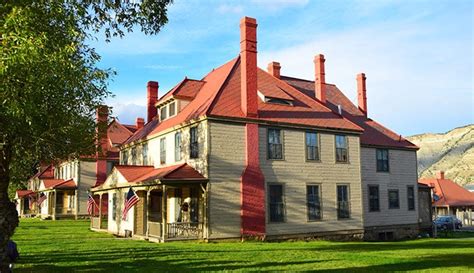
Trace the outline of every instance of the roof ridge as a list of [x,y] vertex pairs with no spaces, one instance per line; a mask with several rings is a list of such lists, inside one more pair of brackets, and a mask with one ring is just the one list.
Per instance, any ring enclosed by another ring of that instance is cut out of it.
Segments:
[[[230,79],[230,75],[232,75],[233,74],[235,69],[240,62],[240,53],[235,59],[231,60],[231,62],[234,61],[234,63],[231,68],[225,79],[219,87],[218,91],[215,93],[213,97],[211,102],[205,112],[205,115],[208,116],[215,106],[216,102],[217,102],[216,98],[222,93],[224,87],[228,82]],[[223,65],[219,67],[220,69]]]

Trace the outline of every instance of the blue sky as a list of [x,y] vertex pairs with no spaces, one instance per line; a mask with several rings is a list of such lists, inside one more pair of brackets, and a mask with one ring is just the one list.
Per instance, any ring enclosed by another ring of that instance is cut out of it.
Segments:
[[133,123],[137,116],[145,117],[146,84],[150,79],[160,82],[160,96],[185,77],[200,79],[211,70],[239,54],[239,19],[244,16],[255,17],[258,22],[258,66],[265,69],[269,61],[279,61],[282,66],[282,74],[310,79],[314,78],[313,56],[319,53],[326,54],[326,81],[337,85],[352,101],[356,101],[356,73],[365,72],[367,77],[368,106],[369,116],[401,134],[410,135],[427,132],[443,132],[456,127],[474,123],[473,58],[473,1],[311,1],[307,0],[183,1],[176,0],[169,10],[169,22],[157,36],[146,36],[137,31],[107,43],[101,41],[92,43],[102,57],[100,67],[113,69],[118,73],[110,84],[110,89],[116,96],[108,100],[119,120],[125,123]]

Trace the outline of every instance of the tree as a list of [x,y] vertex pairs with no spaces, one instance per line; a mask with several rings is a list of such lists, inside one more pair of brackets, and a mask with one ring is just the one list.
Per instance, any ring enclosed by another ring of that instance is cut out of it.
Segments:
[[49,162],[83,154],[93,154],[95,147],[94,143],[95,131],[94,112],[110,93],[107,89],[107,83],[114,71],[96,67],[100,57],[85,41],[104,31],[106,41],[115,36],[121,37],[138,26],[145,34],[157,34],[167,21],[167,7],[172,0],[144,1],[49,1],[19,0],[2,2],[0,6],[0,132],[0,266],[6,266],[5,246],[18,224],[18,217],[14,204],[8,199],[8,187],[12,179],[16,181],[26,178],[35,162]]

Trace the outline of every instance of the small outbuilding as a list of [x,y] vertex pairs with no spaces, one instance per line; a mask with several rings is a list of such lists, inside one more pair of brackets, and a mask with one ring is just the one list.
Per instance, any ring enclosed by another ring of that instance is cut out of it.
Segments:
[[462,221],[464,225],[472,225],[474,205],[474,193],[469,191],[451,180],[445,178],[443,171],[439,171],[436,178],[420,179],[420,183],[432,188],[432,203],[433,213],[435,216],[442,215],[454,215]]

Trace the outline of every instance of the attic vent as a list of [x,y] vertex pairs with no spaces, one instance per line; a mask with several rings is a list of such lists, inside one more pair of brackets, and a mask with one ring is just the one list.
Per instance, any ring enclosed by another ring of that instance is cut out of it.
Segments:
[[339,115],[342,115],[342,106],[340,105],[338,105],[338,111]]
[[265,97],[265,102],[269,103],[273,103],[277,104],[293,106],[293,103],[290,101],[282,99],[277,98],[273,98]]

